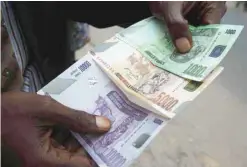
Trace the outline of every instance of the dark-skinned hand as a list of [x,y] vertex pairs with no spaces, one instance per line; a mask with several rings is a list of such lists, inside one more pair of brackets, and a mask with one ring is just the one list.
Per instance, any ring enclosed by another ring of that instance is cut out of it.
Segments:
[[[43,96],[35,94],[16,91],[2,93],[1,105],[2,113],[2,126],[1,137],[4,145],[8,147],[19,156],[22,162],[22,166],[27,167],[90,167],[92,163],[89,157],[85,153],[83,149],[70,134],[68,130],[60,133],[58,129],[54,136],[54,125],[59,125],[65,128],[82,134],[89,133],[102,133],[108,131],[110,127],[110,123],[108,119],[103,117],[91,115],[85,112],[72,109],[65,106],[59,103],[47,96]],[[60,141],[55,140],[57,136]]]
[[191,34],[189,30],[189,24],[195,26],[199,25],[216,24],[220,23],[221,18],[223,17],[226,11],[226,7],[225,2],[221,1],[222,2],[212,1],[195,1],[197,2],[189,1],[151,1],[150,4],[150,8],[154,16],[163,20],[164,20],[169,30],[172,39],[175,46],[179,52],[184,53],[188,52],[191,48],[193,44],[192,38]]

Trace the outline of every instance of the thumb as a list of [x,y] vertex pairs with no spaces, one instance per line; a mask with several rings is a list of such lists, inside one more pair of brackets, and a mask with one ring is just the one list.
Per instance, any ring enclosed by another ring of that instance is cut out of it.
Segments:
[[191,49],[192,45],[192,38],[191,33],[189,30],[189,28],[188,21],[184,19],[183,14],[182,16],[183,8],[183,2],[162,2],[161,6],[163,10],[164,18],[165,22],[166,22],[168,29],[172,39],[175,46],[178,50],[179,52],[183,53],[187,52]]
[[13,114],[20,114],[33,117],[39,118],[59,124],[63,125],[71,130],[79,133],[88,132],[104,132],[109,130],[111,125],[109,120],[104,117],[92,115],[87,113],[83,111],[75,110],[65,106],[48,96],[43,96],[35,94],[30,93],[18,92],[6,92],[2,98],[2,103],[6,104],[6,105],[10,111],[13,111]]
[[48,120],[54,121],[55,123],[60,124],[68,128],[73,131],[80,133],[91,132],[105,132],[109,130],[111,126],[110,120],[105,117],[99,116],[98,116],[86,113],[86,112],[73,109],[65,106],[61,104],[49,97],[45,97],[45,98],[49,98],[45,100],[50,102],[46,103],[48,104],[45,109],[45,114],[40,115],[39,117],[42,117]]

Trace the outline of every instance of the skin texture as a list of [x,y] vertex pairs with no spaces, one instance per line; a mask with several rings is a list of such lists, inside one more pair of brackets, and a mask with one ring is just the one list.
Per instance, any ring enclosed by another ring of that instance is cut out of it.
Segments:
[[[15,166],[34,167],[80,167],[89,167],[92,165],[92,161],[81,146],[70,133],[69,129],[82,134],[87,133],[102,133],[106,132],[110,129],[111,123],[107,118],[90,115],[85,112],[72,109],[65,106],[46,96],[41,96],[36,94],[21,92],[19,91],[23,82],[22,73],[14,57],[14,53],[12,49],[8,34],[4,26],[1,26],[1,69],[2,73],[1,84],[1,115],[2,119],[1,136],[1,148],[3,161],[2,165],[11,167]],[[6,73],[12,74],[8,76]]]
[[[7,92],[2,94],[2,120],[2,129],[1,136],[4,144],[10,147],[23,161],[23,166],[30,167],[58,167],[62,166],[75,167],[91,167],[91,161],[82,148],[73,137],[69,135],[70,133],[63,129],[70,129],[81,134],[90,133],[103,133],[110,129],[110,122],[107,118],[90,115],[85,112],[72,109],[65,106],[48,97],[29,93],[17,92]],[[54,128],[54,125],[63,125],[62,135]],[[57,135],[58,140],[55,140]]]
[[[2,78],[1,82],[2,88],[1,106],[2,126],[1,130],[2,148],[6,147],[16,154],[19,158],[22,166],[29,167],[88,167],[92,166],[92,161],[77,141],[72,136],[69,129],[82,134],[87,133],[104,133],[110,129],[110,121],[103,117],[98,117],[85,112],[72,109],[65,106],[48,97],[30,93],[25,93],[19,91],[23,81],[22,77],[22,73],[14,57],[10,42],[5,27],[1,28],[1,64]],[[166,23],[174,43],[177,48],[180,52],[188,52],[193,43],[190,32],[188,29],[188,24],[198,25],[203,24],[208,24],[219,23],[226,10],[225,2],[150,2],[150,8],[153,14],[159,18],[163,19]],[[3,75],[3,71],[6,69],[14,75],[10,78]],[[9,161],[14,161],[11,156]],[[3,156],[5,154],[1,148]]]
[[178,50],[182,53],[188,52],[191,48],[193,44],[192,38],[189,29],[189,23],[195,26],[199,25],[216,24],[220,23],[221,18],[225,15],[226,9],[225,2],[208,1],[188,2],[178,1],[174,2],[170,1],[166,2],[167,1],[162,1],[158,2],[150,2],[150,8],[154,16],[163,20],[164,20],[167,25],[174,44]]

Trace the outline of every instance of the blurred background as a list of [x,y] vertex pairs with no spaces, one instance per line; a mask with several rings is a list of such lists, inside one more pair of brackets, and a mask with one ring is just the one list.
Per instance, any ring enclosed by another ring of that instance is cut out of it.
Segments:
[[228,8],[230,9],[235,8],[238,10],[240,10],[244,12],[247,12],[247,2],[245,1],[227,1],[226,3]]
[[[96,45],[99,44],[112,36],[116,33],[122,30],[122,28],[118,26],[108,27],[110,28],[99,29],[84,23],[73,22],[72,21],[70,25],[71,29],[71,39],[70,37],[71,43],[71,49],[76,52],[75,56],[76,60],[80,59],[83,56],[92,48]],[[247,1],[227,1],[226,3],[228,10],[238,10],[238,11],[246,13],[246,17],[247,15]]]
[[[188,106],[185,111],[179,114],[168,124],[145,150],[141,155],[130,167],[161,167],[165,166],[174,167],[247,167],[247,135],[246,130],[247,124],[246,120],[247,116],[247,103],[246,74],[247,68],[246,64],[247,60],[246,53],[246,38],[247,33],[246,29],[247,25],[247,2],[236,2],[228,1],[226,4],[228,9],[226,14],[222,21],[225,24],[246,25],[235,45],[228,54],[221,64],[225,67],[224,71],[205,92],[193,101],[193,105]],[[76,59],[83,57],[89,49],[111,37],[116,33],[123,29],[117,26],[101,29],[82,23],[72,23],[72,44],[71,49],[76,51]]]

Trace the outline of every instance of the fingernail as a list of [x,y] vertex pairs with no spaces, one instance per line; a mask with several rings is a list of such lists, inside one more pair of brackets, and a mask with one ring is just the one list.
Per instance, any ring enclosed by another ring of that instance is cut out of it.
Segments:
[[106,118],[98,116],[96,116],[96,123],[97,127],[104,130],[108,130],[109,129],[111,125],[109,120]]
[[178,39],[175,41],[175,42],[177,49],[182,53],[188,52],[191,48],[190,42],[189,42],[187,38],[183,37]]

